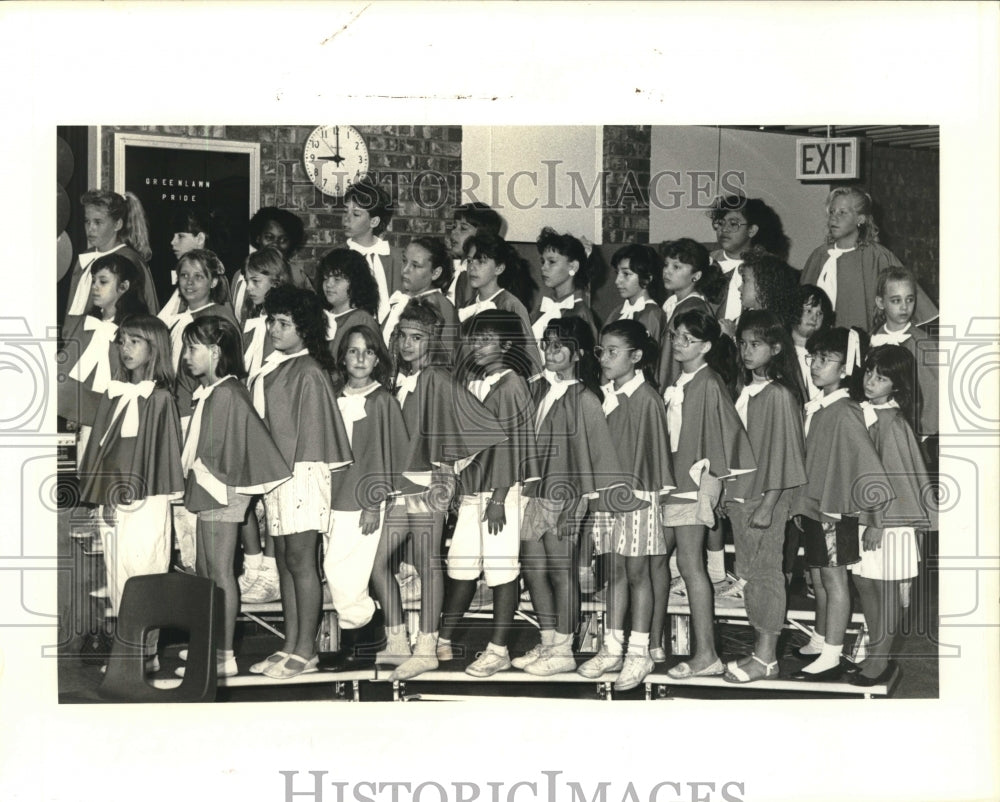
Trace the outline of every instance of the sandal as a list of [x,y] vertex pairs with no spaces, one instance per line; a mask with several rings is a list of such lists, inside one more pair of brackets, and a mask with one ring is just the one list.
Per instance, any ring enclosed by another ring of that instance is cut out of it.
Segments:
[[302,674],[318,672],[318,656],[306,659],[291,653],[284,661],[271,664],[262,674],[272,679],[285,680],[293,678]]
[[672,679],[687,679],[699,677],[710,677],[722,675],[726,671],[720,659],[716,659],[713,663],[702,669],[695,671],[692,670],[690,664],[686,662],[681,662],[666,672]]
[[769,679],[778,675],[778,664],[777,660],[773,661],[769,663],[762,660],[755,654],[751,654],[749,658],[764,667],[764,675],[757,677],[751,677],[746,670],[738,665],[738,661],[732,661],[727,664],[725,673],[723,679],[729,683],[745,684],[765,679]]
[[283,663],[290,654],[284,651],[277,651],[265,659],[250,666],[249,673],[254,674],[263,674],[267,669],[273,665]]

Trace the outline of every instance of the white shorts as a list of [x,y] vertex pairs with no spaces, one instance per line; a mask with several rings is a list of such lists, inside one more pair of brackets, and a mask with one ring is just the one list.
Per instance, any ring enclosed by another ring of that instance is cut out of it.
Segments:
[[885,529],[881,546],[873,551],[864,551],[863,536],[866,528],[862,525],[859,529],[859,545],[860,561],[849,566],[849,570],[866,579],[886,581],[897,581],[914,578],[918,575],[920,558],[919,547],[914,528],[906,527],[897,527]]
[[281,536],[310,531],[327,532],[329,525],[331,498],[331,473],[328,464],[315,462],[301,462],[294,465],[292,477],[263,496],[269,531],[272,536]]
[[461,497],[456,524],[447,556],[447,573],[450,578],[458,580],[476,580],[483,572],[488,586],[494,587],[514,581],[519,575],[519,536],[524,506],[528,500],[522,498],[519,486],[514,486],[508,491],[504,505],[506,524],[498,534],[491,535],[488,530],[488,523],[484,519],[491,492],[480,493]]

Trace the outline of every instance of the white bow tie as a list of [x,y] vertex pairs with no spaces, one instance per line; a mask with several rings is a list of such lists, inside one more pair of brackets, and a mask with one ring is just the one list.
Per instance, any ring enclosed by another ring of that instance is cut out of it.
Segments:
[[367,394],[360,394],[358,395],[343,395],[338,398],[337,401],[348,437],[350,443],[353,447],[353,427],[355,422],[362,420],[366,417],[365,405]]
[[542,339],[546,327],[551,320],[560,317],[563,310],[571,310],[574,308],[576,301],[575,295],[571,295],[558,302],[547,296],[542,298],[540,306],[540,317],[532,326],[532,330],[537,340]]
[[412,297],[401,291],[396,291],[388,298],[389,311],[384,320],[382,325],[383,337],[386,342],[388,342],[397,324],[404,309]]
[[880,409],[890,409],[899,408],[898,404],[894,399],[882,404],[875,405],[868,401],[865,401],[860,404],[863,414],[866,427],[870,428],[873,424],[877,422],[878,417],[876,411]]
[[389,306],[388,301],[389,293],[386,273],[381,257],[389,256],[391,252],[388,241],[377,237],[375,243],[369,246],[362,246],[350,238],[347,243],[348,248],[365,256],[369,263],[370,269],[376,281],[379,293],[378,320],[383,321],[389,313]]
[[893,332],[889,331],[883,327],[881,332],[872,335],[870,342],[870,347],[876,347],[884,345],[901,345],[911,337],[910,328],[910,323],[905,328],[899,331]]
[[227,375],[209,386],[199,386],[192,392],[192,400],[196,402],[196,407],[192,415],[181,458],[182,470],[186,474],[190,471],[194,471],[195,481],[218,502],[224,504],[228,501],[228,492],[226,484],[211,473],[201,460],[197,458],[197,450],[200,438],[200,432],[204,408],[207,400],[218,385],[231,377]]
[[565,395],[569,388],[579,381],[575,379],[564,381],[560,380],[559,376],[552,371],[546,369],[543,373],[544,379],[549,382],[549,388],[538,407],[535,420],[536,432],[540,427],[545,417],[557,401]]
[[678,378],[675,383],[665,390],[663,396],[667,409],[667,421],[672,453],[679,449],[679,437],[682,424],[682,411],[684,396],[684,386],[694,378],[697,371],[692,373],[682,373]]
[[415,391],[420,370],[412,374],[397,373],[395,385],[396,389],[396,396],[401,408],[404,403],[407,395]]
[[749,400],[757,395],[765,389],[771,382],[769,381],[762,382],[753,382],[743,388],[735,404],[736,410],[742,422],[745,429],[747,428],[747,415]]
[[620,391],[615,391],[613,382],[610,382],[600,387],[604,396],[602,403],[602,409],[606,417],[620,405],[617,397]]
[[837,262],[840,256],[856,249],[854,247],[843,249],[833,246],[827,250],[828,258],[824,264],[817,281],[817,286],[824,290],[828,296],[834,309],[836,309],[837,291]]
[[138,398],[149,398],[155,388],[155,382],[148,380],[134,384],[115,380],[108,383],[107,392],[110,399],[119,398],[118,402],[113,412],[108,428],[99,443],[100,447],[104,445],[112,428],[113,423],[124,413],[120,434],[121,438],[135,438],[138,433]]
[[468,388],[471,393],[476,396],[480,402],[484,402],[486,397],[493,386],[510,371],[508,370],[502,370],[502,371],[492,374],[482,379],[476,379],[469,381]]
[[267,327],[266,317],[247,318],[244,322],[243,332],[252,332],[252,337],[244,355],[244,364],[249,375],[260,369],[263,359],[264,339]]
[[90,307],[89,300],[92,287],[92,276],[90,268],[96,259],[114,252],[124,247],[124,242],[107,251],[99,252],[92,251],[79,254],[78,259],[81,271],[80,279],[73,299],[67,314],[78,315],[84,315]]
[[83,384],[92,372],[95,376],[91,387],[95,392],[103,393],[111,381],[109,351],[117,331],[117,325],[112,321],[104,321],[88,316],[84,321],[84,330],[92,332],[92,337],[77,363],[68,374],[71,378]]
[[464,323],[467,319],[484,311],[497,309],[495,302],[491,300],[484,301],[478,301],[472,304],[460,308],[457,313],[460,321]]
[[636,314],[642,312],[650,301],[644,298],[640,298],[633,302],[626,301],[623,305],[619,319],[628,319],[633,320]]
[[286,361],[309,354],[308,350],[304,349],[293,354],[288,354],[276,351],[269,355],[258,370],[249,376],[248,383],[251,389],[253,404],[255,409],[260,417],[264,418],[266,410],[266,399],[264,389],[264,378],[275,370]]
[[724,255],[716,261],[725,274],[730,273],[740,265],[742,264],[743,260],[739,258],[730,258]]

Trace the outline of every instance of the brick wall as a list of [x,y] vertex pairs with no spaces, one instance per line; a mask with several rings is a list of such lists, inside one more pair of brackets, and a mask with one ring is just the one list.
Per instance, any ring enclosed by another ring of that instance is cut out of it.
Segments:
[[[104,126],[103,130],[101,187],[113,187],[113,135],[117,132],[139,133],[256,142],[261,144],[261,175],[260,202],[262,206],[277,206],[294,212],[302,218],[306,233],[306,243],[292,261],[312,276],[317,260],[343,238],[340,221],[343,204],[323,195],[308,180],[302,162],[303,145],[314,126]],[[359,126],[368,146],[371,172],[387,187],[395,190],[396,212],[386,236],[393,245],[402,245],[412,236],[420,234],[444,235],[457,194],[456,180],[461,167],[461,147],[462,133],[460,126]],[[437,180],[436,174],[444,176],[446,181]]]
[[867,186],[876,204],[876,221],[880,230],[880,242],[896,255],[903,264],[915,271],[922,286],[937,304],[940,296],[939,233],[939,152],[919,149],[897,148],[870,144],[867,150]]
[[649,220],[648,189],[650,177],[651,126],[628,126],[616,125],[603,127],[603,167],[606,173],[605,194],[605,205],[602,228],[603,242],[609,244],[619,244],[628,242],[649,243]]

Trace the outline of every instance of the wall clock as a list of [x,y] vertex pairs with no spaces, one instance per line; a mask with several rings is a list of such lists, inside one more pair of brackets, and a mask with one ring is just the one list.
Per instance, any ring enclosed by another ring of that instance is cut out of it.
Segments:
[[336,198],[342,197],[348,188],[366,175],[369,167],[369,153],[363,138],[356,128],[346,125],[324,125],[316,128],[311,132],[304,146],[303,157],[306,173],[315,186],[324,194]]

